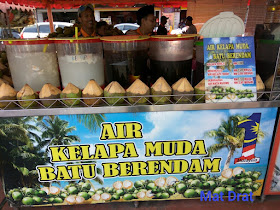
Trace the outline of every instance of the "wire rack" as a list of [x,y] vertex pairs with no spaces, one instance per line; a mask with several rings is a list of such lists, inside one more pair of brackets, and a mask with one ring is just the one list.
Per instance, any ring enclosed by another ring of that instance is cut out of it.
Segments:
[[[18,100],[0,100],[0,109],[1,111],[29,109],[41,109],[64,108],[87,107],[105,107],[128,106],[140,106],[147,105],[145,106],[168,104],[201,104],[205,103],[206,94],[185,94],[181,95],[156,95],[134,96],[127,96],[105,97],[83,98],[70,98],[48,99],[40,99]],[[280,91],[267,91],[265,92],[257,92],[257,101],[275,101],[280,100]],[[247,102],[242,99],[236,97],[229,100],[234,103]],[[220,103],[217,99],[208,99],[213,103]],[[251,98],[246,98],[249,103],[255,101]],[[86,103],[85,100],[91,100],[90,103]],[[223,93],[215,95],[220,95],[227,96]]]

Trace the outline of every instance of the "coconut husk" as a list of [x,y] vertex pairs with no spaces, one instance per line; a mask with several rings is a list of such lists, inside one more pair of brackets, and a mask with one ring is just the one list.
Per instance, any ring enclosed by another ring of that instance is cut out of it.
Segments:
[[271,76],[265,81],[264,86],[265,84],[265,88],[267,91],[271,91],[273,86],[274,79],[274,75]]
[[13,86],[13,82],[11,77],[4,75],[3,75],[2,79],[3,79],[8,82],[10,86]]
[[[104,96],[107,97],[108,97],[125,96],[125,92],[126,93],[124,89],[118,82],[114,81],[113,80],[104,90]],[[111,104],[119,104],[123,103],[124,99],[122,97],[121,99],[117,98],[105,98],[108,103]]]
[[71,83],[68,83],[68,84],[61,93],[60,96],[60,98],[64,99],[69,98],[74,98],[72,99],[63,100],[64,103],[69,106],[75,106],[80,104],[80,100],[73,99],[76,98],[80,98],[82,97],[82,93],[80,89]]
[[[195,93],[194,92],[194,88],[191,85],[187,79],[188,78],[182,78],[172,85],[173,95],[191,94]],[[190,102],[191,99],[192,101],[192,96],[184,96],[182,99],[181,96],[174,96],[174,100],[178,101],[179,99],[181,103],[182,102]]]
[[257,91],[260,92],[265,91],[265,86],[259,74],[257,74],[256,77],[256,83]]
[[[256,77],[256,84],[257,92],[261,92],[265,91],[265,86],[259,74],[257,74]],[[260,93],[256,94],[258,95],[258,97],[262,94]]]
[[[39,98],[42,99],[58,99],[60,98],[61,90],[52,85],[53,84],[47,83],[42,88],[39,94]],[[48,107],[52,105],[52,106],[56,106],[59,105],[59,101],[55,102],[55,100],[43,100],[41,101],[44,106]]]
[[[0,100],[16,100],[16,98],[17,92],[9,85],[5,83],[2,83],[0,86]],[[0,108],[6,108],[4,107],[10,108],[15,106],[15,104],[14,103],[6,102],[0,102]]]
[[90,80],[82,92],[82,97],[85,98],[92,98],[94,99],[83,99],[83,100],[86,104],[90,106],[94,104],[95,105],[101,104],[102,100],[94,98],[96,97],[102,97],[104,93],[103,94],[103,90],[98,84],[95,80]]
[[17,100],[29,100],[27,101],[19,101],[19,103],[22,107],[27,108],[27,107],[31,108],[32,107],[37,106],[37,103],[33,101],[33,100],[38,98],[38,94],[34,92],[34,90],[27,84],[25,84],[21,90],[17,93]]
[[9,84],[8,81],[5,80],[0,78],[0,85],[4,83],[7,84]]
[[[205,94],[205,79],[201,80],[194,88],[195,95],[196,94]],[[202,95],[196,95],[195,97],[197,101],[199,98],[199,102],[203,102],[205,101],[205,97],[204,96],[201,98]]]
[[0,70],[4,70],[8,68],[3,64],[0,62]]
[[[171,95],[172,91],[171,87],[170,86],[163,77],[160,77],[153,85],[151,88],[151,94],[154,95]],[[165,96],[167,97],[152,97],[153,101],[157,103],[161,103],[162,104],[167,103],[170,98],[170,96]]]
[[[136,79],[130,86],[126,91],[127,96],[141,96],[150,95],[150,90],[148,86],[139,79]],[[129,97],[128,99],[130,103],[134,103],[137,102],[139,104],[143,104],[147,102],[148,101],[144,98],[134,97]]]

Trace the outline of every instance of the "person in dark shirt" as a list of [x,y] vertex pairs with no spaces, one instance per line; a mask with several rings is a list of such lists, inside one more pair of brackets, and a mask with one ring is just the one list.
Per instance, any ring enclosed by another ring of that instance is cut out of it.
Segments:
[[154,26],[155,28],[155,24],[154,7],[153,5],[148,5],[141,8],[137,11],[137,23],[141,26],[136,30],[128,30],[126,33],[126,35],[152,35],[153,31]]
[[165,16],[161,16],[161,22],[159,26],[158,25],[157,35],[167,35],[167,29],[165,27],[166,22],[167,24],[167,19],[169,19]]

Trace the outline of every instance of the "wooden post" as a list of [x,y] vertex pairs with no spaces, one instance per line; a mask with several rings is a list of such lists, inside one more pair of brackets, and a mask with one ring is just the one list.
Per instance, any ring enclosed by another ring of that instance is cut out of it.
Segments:
[[48,4],[47,7],[47,12],[49,24],[51,33],[54,32],[53,18],[52,13],[52,9],[50,4]]

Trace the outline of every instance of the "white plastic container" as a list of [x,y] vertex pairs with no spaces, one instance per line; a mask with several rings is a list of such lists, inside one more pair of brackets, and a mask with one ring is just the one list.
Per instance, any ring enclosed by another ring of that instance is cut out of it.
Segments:
[[55,40],[60,70],[62,83],[62,87],[66,87],[69,82],[73,84],[81,89],[84,89],[88,82],[93,78],[101,87],[105,85],[104,71],[103,56],[102,44],[99,38],[83,38],[78,40],[74,39],[63,39]]
[[205,38],[227,37],[232,37],[244,34],[245,32],[245,28],[243,20],[232,12],[221,12],[219,15],[215,16],[210,19],[205,23],[204,24],[199,33],[199,34]]
[[47,40],[11,40],[9,41],[5,41],[6,48],[8,61],[15,90],[18,91],[27,83],[34,91],[39,92],[45,83],[50,83],[60,89],[60,83],[56,52],[55,46],[53,41]]

